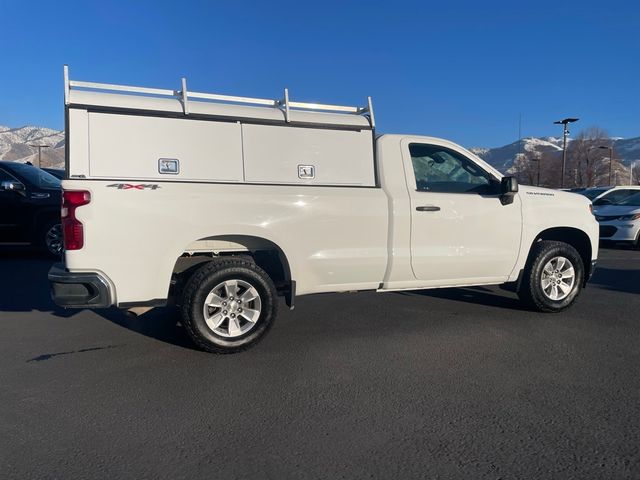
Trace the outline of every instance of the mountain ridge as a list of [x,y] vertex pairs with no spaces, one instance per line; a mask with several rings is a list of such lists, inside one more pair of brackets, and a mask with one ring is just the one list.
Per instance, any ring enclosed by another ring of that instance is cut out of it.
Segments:
[[[44,145],[49,148],[42,148],[42,166],[64,168],[64,158],[65,136],[63,131],[31,125],[27,125],[15,128],[0,125],[0,160],[7,160],[23,162],[30,162],[37,166],[38,158],[38,149],[30,145]],[[527,137],[499,147],[472,147],[468,149],[502,172],[507,173],[513,169],[515,160],[520,153],[540,155],[548,153],[558,153],[562,151],[562,137],[545,136],[547,137]],[[616,153],[616,159],[621,161],[624,165],[629,166],[632,162],[640,160],[640,136],[629,138],[612,138],[607,141],[613,143]]]

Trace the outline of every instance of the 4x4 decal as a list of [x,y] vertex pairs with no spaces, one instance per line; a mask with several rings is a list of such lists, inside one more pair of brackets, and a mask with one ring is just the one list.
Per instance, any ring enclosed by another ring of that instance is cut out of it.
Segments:
[[124,190],[131,189],[143,190],[148,189],[155,190],[161,187],[157,184],[139,184],[119,183],[111,184],[106,186]]

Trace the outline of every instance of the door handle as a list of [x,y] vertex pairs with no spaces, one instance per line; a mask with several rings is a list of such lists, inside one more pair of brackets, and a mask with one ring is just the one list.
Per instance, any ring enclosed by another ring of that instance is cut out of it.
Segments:
[[416,210],[422,212],[429,212],[440,211],[440,207],[431,205],[426,205],[428,206],[420,206],[416,207]]

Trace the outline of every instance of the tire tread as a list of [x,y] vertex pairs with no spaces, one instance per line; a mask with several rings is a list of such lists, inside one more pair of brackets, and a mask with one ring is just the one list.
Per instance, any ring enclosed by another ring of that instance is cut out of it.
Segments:
[[542,240],[535,243],[532,249],[526,266],[524,271],[523,280],[519,290],[518,295],[524,305],[534,310],[547,313],[557,313],[563,311],[571,306],[580,293],[581,286],[578,284],[578,292],[569,303],[561,307],[551,307],[534,294],[534,289],[537,282],[537,272],[535,267],[540,261],[541,257],[548,254],[549,251],[556,249],[568,249],[579,261],[579,265],[574,265],[574,269],[579,268],[583,275],[576,275],[576,282],[582,282],[584,273],[584,267],[579,254],[573,246],[564,242],[552,240]]
[[[272,326],[277,310],[277,301],[275,289],[271,280],[267,273],[252,261],[245,258],[232,257],[230,258],[215,258],[204,265],[195,271],[188,280],[182,293],[180,308],[182,323],[189,336],[198,348],[211,353],[224,354],[228,354],[237,353],[249,349],[260,341]],[[273,318],[261,336],[254,341],[241,345],[229,348],[216,346],[202,337],[193,323],[190,311],[192,307],[193,300],[200,286],[207,276],[213,273],[216,273],[227,268],[244,268],[249,269],[266,279],[270,285],[274,299]]]

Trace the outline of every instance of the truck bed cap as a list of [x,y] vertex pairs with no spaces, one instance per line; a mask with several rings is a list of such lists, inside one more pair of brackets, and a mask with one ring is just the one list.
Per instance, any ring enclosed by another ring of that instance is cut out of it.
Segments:
[[283,100],[273,100],[203,93],[187,91],[186,80],[182,78],[182,90],[175,90],[117,85],[79,81],[71,81],[68,76],[68,67],[65,65],[65,104],[70,107],[115,111],[119,110],[152,112],[169,116],[191,116],[248,121],[299,124],[318,126],[341,127],[349,129],[371,129],[375,126],[370,96],[366,107],[358,107],[295,102],[290,101],[287,88]]

